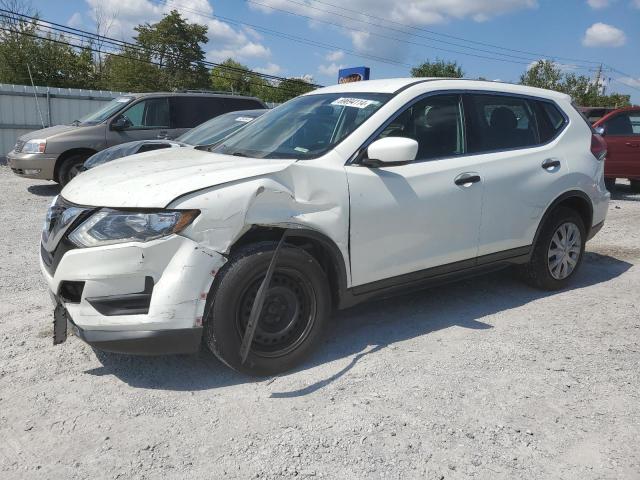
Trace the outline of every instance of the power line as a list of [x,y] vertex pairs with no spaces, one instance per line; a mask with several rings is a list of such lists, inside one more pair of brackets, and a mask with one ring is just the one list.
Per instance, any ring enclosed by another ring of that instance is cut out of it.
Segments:
[[[574,58],[554,55],[552,56],[545,54],[505,47],[489,43],[472,40],[461,37],[443,33],[421,27],[417,27],[406,23],[395,21],[345,7],[321,0],[309,0],[311,1],[345,11],[355,13],[359,15],[404,27],[412,30],[425,32],[434,35],[453,39],[465,42],[511,52],[518,53],[540,58],[540,57],[563,60],[581,63],[587,63],[596,65],[602,62]],[[302,4],[295,0],[284,0],[286,1],[313,9],[318,11],[335,15],[340,15],[339,13],[326,10],[307,4]],[[347,17],[357,21],[363,21],[359,19]]]
[[[378,37],[418,46],[425,47],[446,52],[475,57],[490,60],[526,65],[530,64],[535,59],[518,56],[485,50],[436,39],[422,35],[412,34],[406,31],[354,18],[336,13],[335,15],[359,22],[407,34],[408,33],[413,36],[472,50],[523,60],[523,61],[512,60],[508,58],[499,58],[459,51],[404,39],[370,31],[361,29],[353,28],[346,25],[312,17],[307,15],[276,7],[253,0],[244,0],[248,3],[258,5],[291,15],[334,26],[341,28],[372,35]],[[305,6],[304,4],[293,2],[298,5]]]
[[[3,12],[0,17],[11,18],[16,18],[9,15],[20,16],[22,20],[37,24],[39,28],[47,28],[51,30],[69,35],[74,35],[89,40],[100,40],[104,43],[113,45],[120,48],[124,47],[131,48],[144,53],[161,53],[152,49],[148,49],[139,45],[98,34],[48,21],[42,21],[37,17],[21,14],[0,8],[0,12]],[[237,73],[245,74],[272,80],[280,81],[291,80],[284,77],[277,76],[231,66],[203,60],[194,62],[206,66],[217,67],[229,71]],[[319,89],[322,85],[305,82],[312,86]],[[174,55],[169,58],[180,58]],[[13,30],[16,33],[20,33]]]
[[235,19],[219,15],[211,14],[166,0],[148,0],[152,3],[157,5],[172,6],[178,9],[191,12],[211,19],[219,19],[231,24],[250,27],[255,30],[269,35],[287,39],[296,42],[332,51],[339,49],[349,53],[354,56],[384,63],[411,68],[411,65],[396,60],[374,55],[364,54],[332,44],[316,41],[293,35]]
[[[88,45],[80,45],[49,37],[44,37],[24,31],[18,31],[4,27],[0,27],[0,31],[5,31],[41,40],[68,46],[74,48],[88,50],[95,53],[101,53],[99,50]],[[246,84],[279,90],[291,95],[298,95],[299,93],[280,86],[272,85],[268,83],[257,83],[250,80],[245,82]],[[129,56],[118,53],[106,52],[111,56],[122,58],[158,66],[163,66],[158,62]],[[211,72],[211,75],[216,77],[228,80],[236,80],[232,77],[229,77],[217,72]],[[178,68],[177,70],[192,73],[192,71],[187,69]],[[46,25],[44,26],[48,28],[53,28]],[[0,17],[5,17],[5,15],[0,15]],[[243,70],[246,74],[248,72]]]

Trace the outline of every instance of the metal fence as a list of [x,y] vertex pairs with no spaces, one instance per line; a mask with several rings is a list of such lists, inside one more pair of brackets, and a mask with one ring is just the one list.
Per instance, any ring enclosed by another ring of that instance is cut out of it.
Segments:
[[123,94],[123,92],[104,91],[63,88],[0,84],[0,158],[4,157],[13,147],[17,138],[25,133],[45,127],[61,124],[67,124],[95,110],[112,99]]

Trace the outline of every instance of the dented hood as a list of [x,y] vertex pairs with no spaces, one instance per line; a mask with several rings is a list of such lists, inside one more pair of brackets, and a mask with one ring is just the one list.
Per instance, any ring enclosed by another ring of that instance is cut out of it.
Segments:
[[146,208],[163,208],[176,198],[190,192],[225,183],[272,173],[282,170],[296,161],[294,160],[253,159],[216,154],[190,148],[153,151],[126,157],[92,169],[79,175],[63,189],[61,195],[70,202],[82,205],[123,208],[139,207]]

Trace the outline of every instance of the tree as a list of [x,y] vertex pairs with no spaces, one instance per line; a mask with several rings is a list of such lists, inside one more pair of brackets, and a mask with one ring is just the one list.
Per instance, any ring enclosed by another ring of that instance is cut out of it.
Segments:
[[177,10],[173,10],[156,23],[150,24],[138,25],[135,29],[138,35],[134,38],[138,46],[148,53],[150,59],[158,64],[160,77],[159,81],[163,88],[169,90],[181,88],[206,88],[208,84],[207,69],[203,63],[206,57],[201,45],[207,42],[207,26],[188,23]]
[[448,62],[444,60],[436,58],[434,62],[427,61],[411,69],[411,77],[438,77],[457,78],[461,78],[465,75],[462,69],[456,62]]
[[213,90],[242,94],[248,95],[252,94],[252,88],[256,78],[248,68],[248,67],[230,58],[228,58],[218,66],[211,69],[210,76],[210,83]]
[[117,54],[106,55],[102,69],[101,86],[106,89],[118,91],[135,92],[146,92],[164,90],[160,80],[160,74],[159,67],[153,64],[148,52],[141,51],[133,47],[126,47]]
[[548,60],[539,60],[520,76],[520,84],[541,88],[556,90],[560,90],[563,76],[562,71],[556,63]]
[[[74,48],[65,36],[49,34],[45,36],[38,30],[37,15],[28,5],[12,0],[0,0],[0,7],[18,13],[0,18],[0,82],[29,85],[33,82],[36,85],[77,88],[91,88],[94,84],[93,59],[91,50],[86,48]],[[37,20],[27,20],[19,14],[33,16]]]
[[539,60],[520,76],[520,84],[553,90],[568,94],[578,105],[587,106],[601,106],[620,107],[630,105],[630,96],[618,94],[602,95],[601,90],[599,75],[595,81],[587,76],[573,73],[564,73],[556,63],[548,60]]

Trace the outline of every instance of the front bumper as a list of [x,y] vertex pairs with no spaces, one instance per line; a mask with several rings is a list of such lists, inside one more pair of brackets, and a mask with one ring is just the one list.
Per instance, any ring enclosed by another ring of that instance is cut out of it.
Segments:
[[[97,348],[125,353],[161,354],[166,353],[183,353],[196,350],[200,340],[202,323],[207,296],[215,275],[227,259],[220,254],[206,249],[190,239],[177,235],[149,242],[120,244],[98,247],[73,249],[66,252],[51,274],[41,258],[41,269],[54,300],[63,306],[77,336]],[[69,285],[74,285],[73,295],[69,295]],[[145,299],[141,309],[140,298]]]
[[86,330],[77,326],[68,315],[67,320],[72,332],[79,338],[91,346],[100,350],[109,352],[138,355],[159,355],[196,353],[200,348],[202,332],[202,327],[197,327],[182,329],[134,331]]
[[50,180],[54,180],[54,172],[58,154],[36,153],[32,154],[22,153],[18,153],[12,151],[7,154],[7,162],[9,166],[16,175],[27,178]]

